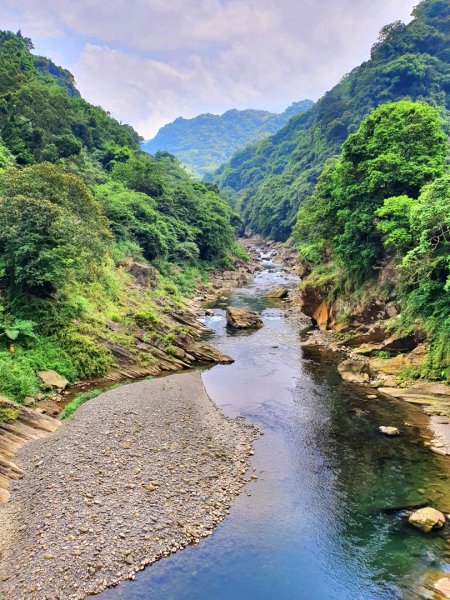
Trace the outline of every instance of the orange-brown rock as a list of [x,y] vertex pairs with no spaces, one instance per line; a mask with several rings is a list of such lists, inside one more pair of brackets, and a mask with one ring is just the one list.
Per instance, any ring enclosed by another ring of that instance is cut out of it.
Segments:
[[313,320],[321,330],[331,329],[333,326],[335,321],[333,311],[333,306],[332,302],[326,300],[318,287],[311,284],[307,284],[301,289],[300,294],[299,306],[302,312]]
[[260,316],[254,311],[238,307],[227,307],[226,313],[227,325],[234,329],[258,329],[263,327],[263,322]]

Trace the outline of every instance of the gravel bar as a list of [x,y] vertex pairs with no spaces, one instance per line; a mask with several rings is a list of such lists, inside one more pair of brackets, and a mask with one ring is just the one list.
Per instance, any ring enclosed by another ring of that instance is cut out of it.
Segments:
[[11,485],[11,502],[0,506],[0,594],[7,600],[33,599],[60,600],[82,599],[131,577],[146,565],[209,536],[228,511],[233,499],[243,487],[257,429],[240,419],[232,420],[224,416],[206,394],[199,372],[193,372],[125,385],[101,395],[80,407],[73,419],[65,423],[50,437],[30,443],[19,452],[18,459],[26,475]]

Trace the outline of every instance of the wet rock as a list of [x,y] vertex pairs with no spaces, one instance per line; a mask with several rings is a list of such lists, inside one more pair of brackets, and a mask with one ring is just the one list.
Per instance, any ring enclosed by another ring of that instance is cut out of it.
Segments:
[[41,380],[46,387],[51,388],[53,387],[61,390],[66,388],[69,382],[65,377],[60,375],[60,374],[53,370],[44,370],[37,372],[37,375]]
[[366,383],[370,380],[370,375],[369,368],[367,362],[353,358],[350,358],[345,360],[338,365],[338,370],[342,378],[346,381],[356,383]]
[[391,437],[399,436],[400,432],[398,428],[393,426],[381,426],[377,428],[379,432],[386,436]]
[[321,290],[316,286],[310,284],[305,286],[301,289],[299,301],[299,307],[302,312],[313,320],[317,324],[320,329],[324,330],[332,328],[334,324],[333,304],[327,301],[326,301]]
[[442,595],[443,598],[450,598],[450,578],[448,577],[443,577],[434,583],[433,587],[438,593]]
[[443,513],[431,507],[424,507],[412,513],[408,518],[408,522],[415,527],[425,532],[429,532],[433,529],[441,528],[445,523],[445,517]]
[[268,298],[279,299],[284,299],[288,297],[289,293],[289,289],[286,287],[282,285],[280,285],[270,290],[264,295]]
[[234,329],[258,329],[263,327],[263,322],[260,316],[254,311],[248,309],[237,307],[227,307],[226,313],[227,325]]

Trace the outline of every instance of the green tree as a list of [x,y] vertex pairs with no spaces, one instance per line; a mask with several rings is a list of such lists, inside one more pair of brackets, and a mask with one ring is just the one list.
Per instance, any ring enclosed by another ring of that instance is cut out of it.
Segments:
[[94,276],[105,252],[105,243],[109,238],[108,226],[100,207],[81,180],[48,163],[21,169],[6,169],[0,176],[0,265],[3,280],[11,294],[30,294],[42,297],[53,296],[63,288],[65,282],[72,277],[88,280]]
[[[381,208],[385,199],[398,196],[417,198],[422,186],[444,173],[447,143],[438,112],[426,104],[408,101],[385,104],[376,109],[364,120],[359,128],[343,145],[341,156],[331,169],[325,171],[311,199],[305,203],[299,214],[295,233],[299,246],[311,244],[311,240],[322,240],[323,249],[345,268],[348,279],[358,284],[371,275],[371,271],[383,255],[383,247],[379,230],[376,225],[377,210]],[[310,209],[312,214],[305,218]]]

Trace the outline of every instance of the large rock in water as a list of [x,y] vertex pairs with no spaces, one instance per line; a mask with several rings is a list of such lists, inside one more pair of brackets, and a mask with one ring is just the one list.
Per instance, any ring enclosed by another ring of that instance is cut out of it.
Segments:
[[322,292],[318,287],[311,284],[308,284],[303,287],[300,292],[299,307],[302,312],[313,320],[321,330],[325,330],[333,328],[335,322],[333,310],[333,304],[325,299]]
[[289,293],[289,289],[286,287],[282,285],[280,285],[268,291],[265,295],[268,298],[279,299],[283,299],[288,297]]
[[425,532],[429,532],[433,529],[441,528],[445,523],[445,516],[439,511],[431,507],[425,507],[413,512],[409,517],[408,522],[415,527]]
[[226,313],[227,325],[232,328],[237,329],[258,329],[263,327],[263,321],[257,313],[248,309],[236,307],[227,307]]
[[338,365],[338,370],[342,378],[346,381],[354,383],[367,383],[370,379],[370,374],[368,364],[362,360],[350,359],[345,360]]
[[54,370],[47,370],[43,371],[39,371],[37,374],[46,387],[52,388],[53,387],[61,390],[66,388],[69,382],[66,378],[62,376]]

